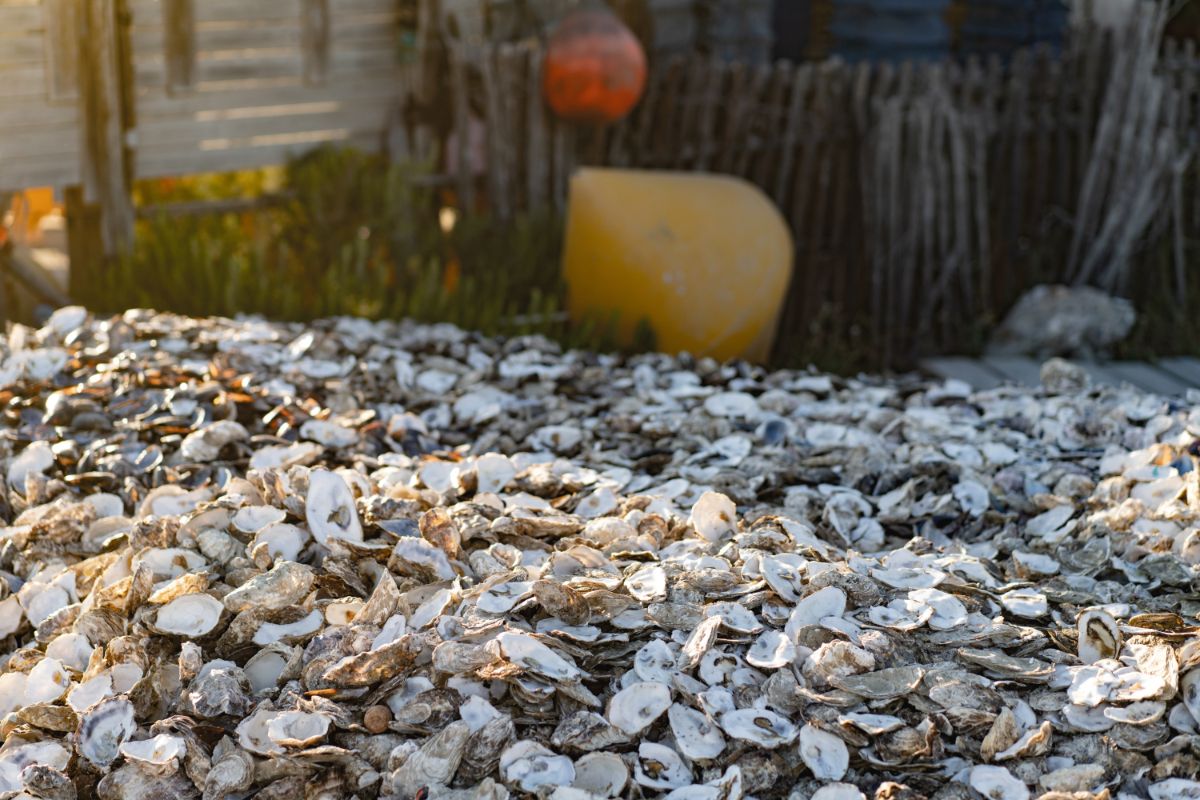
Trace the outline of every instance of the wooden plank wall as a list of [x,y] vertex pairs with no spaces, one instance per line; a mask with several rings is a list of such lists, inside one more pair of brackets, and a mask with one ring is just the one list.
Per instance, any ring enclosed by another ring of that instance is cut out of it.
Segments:
[[400,5],[392,0],[128,0],[133,20],[130,31],[137,109],[134,168],[137,178],[247,168],[282,163],[287,157],[322,143],[335,142],[375,150],[381,147],[413,79],[413,70],[398,62]]
[[12,190],[29,186],[64,185],[79,182],[81,177],[81,134],[79,126],[79,98],[76,64],[78,45],[73,15],[55,13],[72,0],[0,0],[0,190]]
[[[289,156],[324,142],[339,142],[368,149],[403,148],[400,105],[415,81],[415,67],[401,63],[399,44],[403,11],[399,0],[122,0],[127,27],[114,26],[114,35],[127,37],[131,82],[124,88],[129,116],[123,138],[132,159],[131,177],[138,178],[242,169],[282,163]],[[84,183],[80,143],[84,140],[79,87],[79,11],[88,0],[0,0],[0,190],[44,185],[64,186]]]

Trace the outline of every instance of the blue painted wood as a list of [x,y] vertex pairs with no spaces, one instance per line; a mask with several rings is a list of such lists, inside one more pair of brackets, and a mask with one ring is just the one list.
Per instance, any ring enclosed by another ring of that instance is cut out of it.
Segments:
[[892,61],[937,59],[945,57],[949,52],[950,32],[944,16],[950,0],[834,0],[830,30],[834,39],[834,52],[848,60]]
[[967,0],[963,22],[959,31],[961,48],[966,53],[994,53],[1007,54],[1019,48],[1040,44],[1056,49],[1062,46],[1069,25],[1069,11],[1064,0]]

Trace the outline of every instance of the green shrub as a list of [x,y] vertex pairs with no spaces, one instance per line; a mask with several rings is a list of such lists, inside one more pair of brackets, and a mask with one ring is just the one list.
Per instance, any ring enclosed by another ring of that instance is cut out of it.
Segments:
[[239,196],[278,187],[279,203],[252,211],[152,217],[138,222],[133,249],[101,274],[87,276],[80,299],[97,310],[112,312],[133,306],[150,307],[194,315],[260,314],[273,319],[302,320],[345,314],[373,318],[409,317],[423,321],[447,321],[490,334],[544,333],[570,346],[612,350],[614,321],[596,318],[569,325],[563,312],[565,288],[560,271],[563,223],[553,214],[525,215],[505,224],[485,216],[465,216],[446,235],[437,224],[437,196],[419,180],[425,172],[417,165],[392,163],[359,151],[324,147],[290,163],[278,176],[266,172],[142,184],[137,193],[142,204]]

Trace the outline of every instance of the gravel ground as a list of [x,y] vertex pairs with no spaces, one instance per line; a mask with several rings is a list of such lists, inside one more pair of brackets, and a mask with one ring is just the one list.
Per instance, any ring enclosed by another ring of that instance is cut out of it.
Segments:
[[303,325],[181,317],[138,310],[104,320],[68,307],[39,331],[18,327],[0,342],[0,475],[0,797],[58,798],[658,798],[681,800],[912,798],[1200,798],[1200,641],[1197,637],[1200,487],[1196,465],[1200,413],[1181,401],[1088,384],[1067,362],[1048,362],[1040,391],[1009,387],[976,394],[956,383],[838,377],[660,355],[624,357],[568,352],[537,336],[502,341],[439,326],[338,319]]

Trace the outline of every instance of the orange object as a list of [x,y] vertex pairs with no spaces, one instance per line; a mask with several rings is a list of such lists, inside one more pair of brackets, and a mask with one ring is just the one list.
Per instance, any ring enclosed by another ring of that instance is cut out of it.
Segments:
[[546,47],[543,72],[543,93],[548,104],[559,117],[572,121],[593,124],[613,123],[627,115],[641,98],[646,83],[647,65],[645,53],[638,39],[611,11],[603,7],[589,7],[572,11],[557,25]]
[[[55,212],[57,208],[54,199],[53,189],[45,187],[27,189],[14,195],[12,209],[13,216],[10,234],[19,242],[36,242],[39,237],[39,222],[45,217]],[[0,225],[10,209],[0,207]]]
[[795,246],[783,216],[763,192],[742,179],[729,176],[661,171],[583,168],[571,177],[562,272],[568,284],[568,309],[576,321],[598,312],[602,319],[617,313],[617,335],[623,343],[632,344],[640,321],[648,322],[655,335],[657,348],[668,353],[683,351],[719,359],[742,358],[763,362],[769,353],[791,274]]

